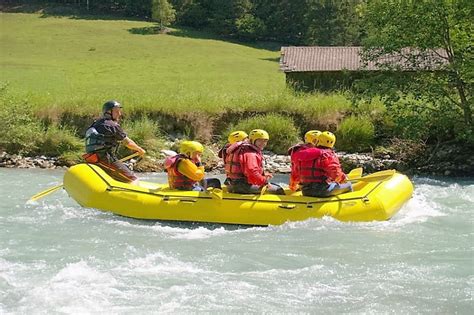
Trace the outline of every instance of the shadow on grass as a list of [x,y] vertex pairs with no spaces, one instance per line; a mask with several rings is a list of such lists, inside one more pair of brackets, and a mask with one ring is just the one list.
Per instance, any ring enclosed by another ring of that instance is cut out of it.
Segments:
[[128,32],[132,34],[139,35],[155,35],[165,33],[160,27],[156,26],[152,26],[150,27],[146,27],[134,28],[128,29]]
[[276,57],[274,58],[260,58],[261,60],[272,61],[270,62],[275,62],[279,63],[280,61],[280,57]]
[[[197,30],[185,27],[179,27],[181,28],[174,29],[168,32],[168,35],[179,37],[183,37],[197,39],[202,39],[223,41],[235,44],[247,46],[252,48],[269,50],[272,51],[280,51],[281,47],[281,44],[276,42],[262,41],[246,41],[231,37],[226,37],[218,35],[209,30]],[[279,61],[279,57],[277,60],[269,60],[273,58],[268,58],[265,60],[275,61]]]
[[27,4],[17,3],[8,3],[6,4],[0,4],[0,12],[9,13],[17,13],[40,14],[40,18],[61,17],[82,20],[119,20],[142,21],[146,21],[144,18],[127,16],[122,13],[124,12],[117,12],[116,14],[106,13],[94,13],[94,14],[87,10],[85,6],[79,6],[63,4],[64,5],[32,3]]

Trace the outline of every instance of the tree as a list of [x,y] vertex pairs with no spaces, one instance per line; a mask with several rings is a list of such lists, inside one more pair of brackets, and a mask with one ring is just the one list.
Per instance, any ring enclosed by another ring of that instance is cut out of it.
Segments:
[[311,45],[332,46],[350,46],[359,44],[360,33],[359,28],[360,24],[357,9],[361,0],[341,0],[337,1],[329,0],[306,0],[305,24],[307,25],[305,44]]
[[171,4],[166,0],[152,0],[152,19],[157,22],[160,23],[160,28],[162,29],[166,26],[170,25],[175,20],[176,12]]
[[[369,0],[364,11],[364,20],[367,33],[367,37],[364,41],[364,58],[368,61],[376,61],[387,55],[398,55],[404,57],[403,66],[418,70],[425,70],[411,76],[399,76],[400,80],[392,80],[392,92],[395,87],[401,92],[419,101],[423,101],[424,110],[429,111],[432,119],[445,117],[445,123],[452,123],[447,127],[463,129],[463,134],[472,140],[473,132],[473,103],[472,94],[474,71],[472,46],[474,30],[472,16],[474,16],[473,2],[469,0],[427,0],[423,1],[377,0]],[[425,62],[433,59],[433,55],[444,60],[443,65],[436,65],[438,71],[426,71]],[[395,71],[396,66],[387,63],[380,65]],[[407,51],[415,52],[407,55]]]

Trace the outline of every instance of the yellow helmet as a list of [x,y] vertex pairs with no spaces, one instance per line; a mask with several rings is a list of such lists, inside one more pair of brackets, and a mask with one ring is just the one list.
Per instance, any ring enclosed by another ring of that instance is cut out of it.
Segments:
[[329,148],[333,148],[335,144],[336,140],[336,138],[334,134],[328,131],[325,131],[321,133],[318,139],[319,139],[317,145]]
[[311,130],[305,133],[304,139],[305,143],[309,143],[312,144],[317,145],[318,141],[318,137],[320,136],[322,132],[318,130]]
[[193,152],[197,152],[202,153],[204,150],[204,148],[202,144],[196,141],[184,141],[182,142],[181,142],[179,150],[181,154],[184,154],[190,156]]
[[244,131],[234,131],[230,133],[228,137],[228,142],[231,144],[233,144],[237,142],[242,141],[247,138],[248,138],[248,134]]
[[262,139],[269,140],[269,135],[265,130],[259,129],[255,129],[251,131],[249,135],[249,140],[250,138],[251,143],[255,143],[253,142],[258,139]]

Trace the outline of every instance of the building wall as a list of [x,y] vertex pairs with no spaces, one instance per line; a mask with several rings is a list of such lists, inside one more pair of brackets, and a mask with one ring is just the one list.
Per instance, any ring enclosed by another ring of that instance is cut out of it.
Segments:
[[362,78],[366,74],[359,72],[340,71],[338,72],[330,71],[332,72],[292,72],[286,73],[286,81],[287,85],[298,91],[331,91],[344,89],[348,89],[353,85],[354,80]]
[[380,71],[333,71],[329,72],[292,72],[286,73],[286,85],[298,91],[307,91],[305,92],[316,91],[325,92],[352,89],[355,80],[365,79],[369,79],[377,81],[388,76],[397,80],[403,80],[426,73],[421,71],[388,72]]

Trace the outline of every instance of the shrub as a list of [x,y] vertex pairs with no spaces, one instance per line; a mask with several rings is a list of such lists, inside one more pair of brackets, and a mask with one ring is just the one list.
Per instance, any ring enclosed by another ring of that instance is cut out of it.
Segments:
[[61,127],[56,125],[50,125],[41,137],[37,137],[35,141],[35,147],[37,148],[37,152],[33,152],[39,154],[50,156],[60,156],[64,154],[69,153],[75,154],[84,150],[84,143],[74,136],[75,132],[65,127]]
[[350,152],[362,152],[370,148],[370,147],[374,142],[374,132],[375,134],[374,126],[369,117],[365,116],[349,116],[342,121],[337,131],[337,140],[336,144],[339,149],[344,150]]
[[261,19],[250,14],[245,14],[241,17],[236,19],[235,24],[238,36],[243,39],[255,39],[261,37],[266,31],[264,22]]
[[31,106],[24,100],[20,100],[16,99],[9,94],[7,90],[6,84],[0,86],[0,120],[5,127],[0,135],[0,149],[1,149],[13,154],[28,154],[36,150],[36,145],[35,140],[42,131],[41,125],[35,118],[32,113],[33,112]]
[[143,116],[137,120],[129,121],[125,121],[122,125],[128,136],[135,141],[135,142],[146,150],[148,155],[154,156],[158,154],[159,150],[164,148],[164,141],[159,128],[158,124],[154,121],[145,116]]
[[237,125],[233,125],[228,128],[222,136],[226,140],[229,133],[234,130],[243,130],[248,133],[254,129],[264,129],[269,133],[270,139],[266,148],[266,149],[278,154],[286,154],[288,148],[295,144],[298,140],[299,130],[295,126],[292,119],[278,114],[271,113],[264,115],[259,115],[239,121]]

